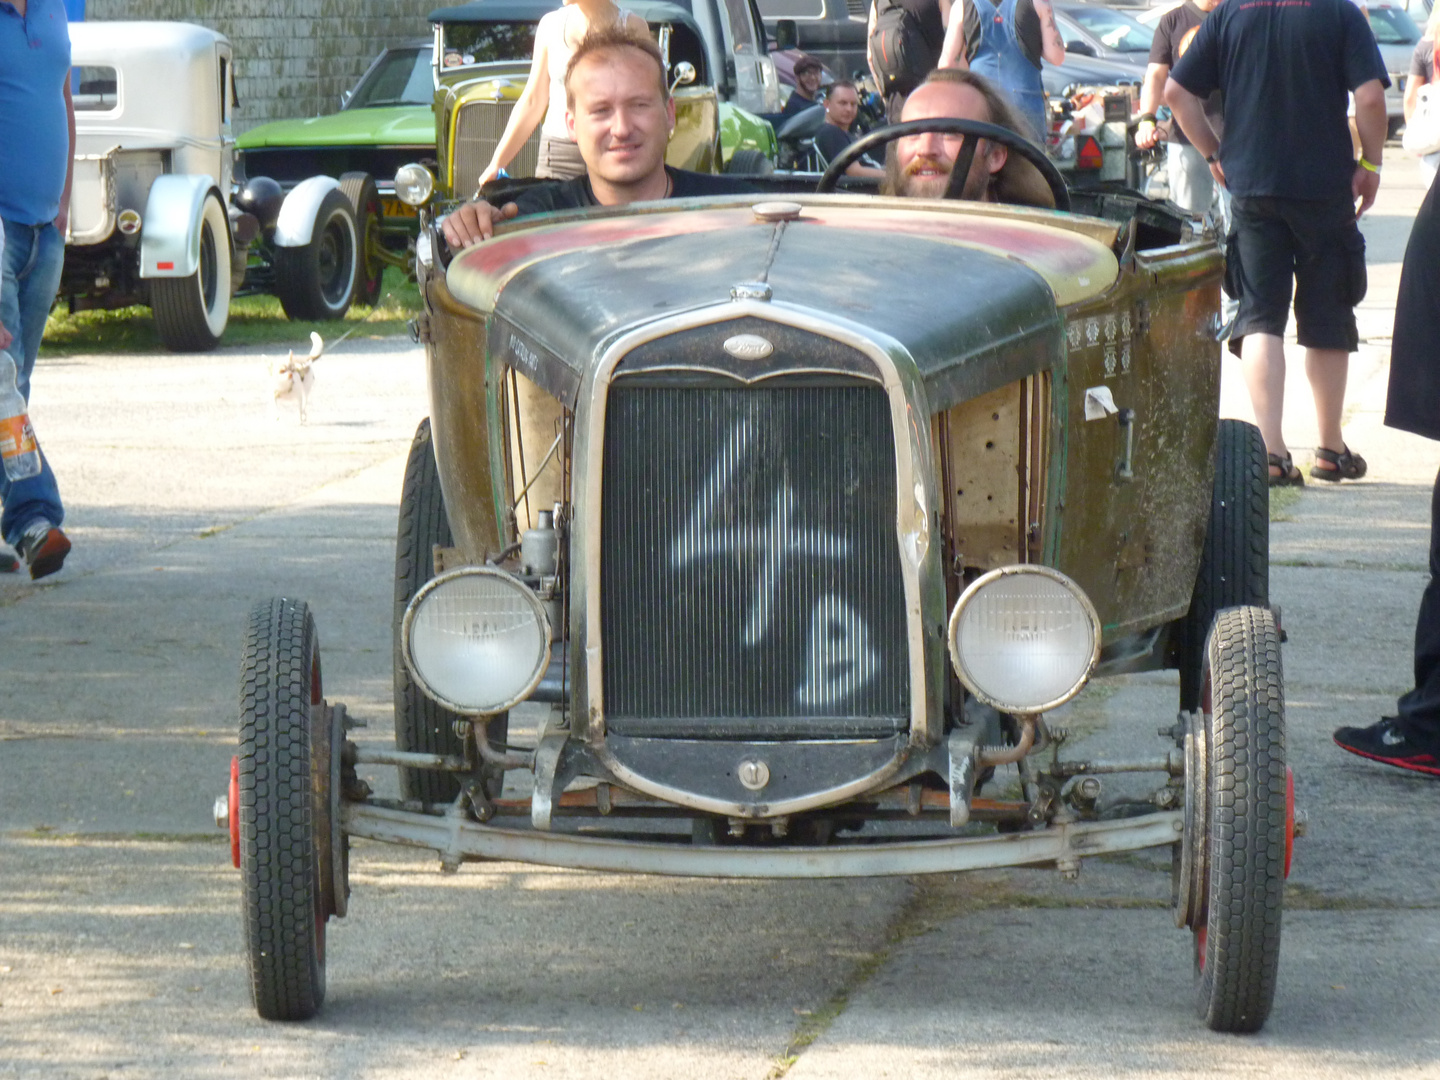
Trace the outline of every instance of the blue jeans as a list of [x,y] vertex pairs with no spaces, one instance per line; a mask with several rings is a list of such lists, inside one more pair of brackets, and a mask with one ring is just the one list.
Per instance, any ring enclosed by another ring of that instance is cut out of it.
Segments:
[[[18,369],[18,386],[24,398],[29,399],[30,382],[47,318],[60,282],[64,256],[64,240],[53,224],[27,226],[2,218],[5,235],[3,272],[0,276],[0,322],[15,337],[9,349]],[[42,448],[42,471],[37,476],[11,483],[0,468],[0,536],[13,545],[28,526],[41,517],[58,526],[64,516],[56,479]]]

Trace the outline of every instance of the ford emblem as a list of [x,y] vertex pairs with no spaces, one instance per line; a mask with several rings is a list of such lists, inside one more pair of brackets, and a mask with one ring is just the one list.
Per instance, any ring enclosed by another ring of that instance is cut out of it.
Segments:
[[741,360],[756,361],[765,359],[773,353],[773,344],[761,336],[750,334],[739,334],[731,337],[724,342],[723,347],[727,353]]

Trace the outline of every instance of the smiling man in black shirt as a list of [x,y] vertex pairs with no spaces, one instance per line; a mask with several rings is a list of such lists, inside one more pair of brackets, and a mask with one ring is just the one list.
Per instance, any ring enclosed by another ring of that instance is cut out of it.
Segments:
[[496,223],[529,214],[593,206],[617,206],[648,200],[749,192],[753,187],[729,177],[694,173],[665,166],[664,153],[675,124],[674,102],[670,99],[661,53],[652,38],[619,27],[591,31],[577,48],[566,71],[567,123],[588,169],[586,175],[567,181],[536,185],[500,208],[480,199],[463,205],[444,219],[442,226],[448,245],[455,250],[491,237]]

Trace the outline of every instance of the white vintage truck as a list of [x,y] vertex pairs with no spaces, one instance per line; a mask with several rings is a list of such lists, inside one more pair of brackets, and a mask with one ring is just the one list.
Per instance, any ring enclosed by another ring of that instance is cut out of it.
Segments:
[[151,307],[161,341],[175,351],[202,351],[216,346],[227,324],[231,298],[241,290],[275,292],[291,319],[341,318],[354,296],[359,252],[355,211],[336,179],[315,175],[285,192],[272,180],[233,176],[235,95],[231,44],[223,35],[201,26],[169,22],[80,22],[72,25],[72,83],[77,135],[64,275],[60,292],[72,311],[144,304]]

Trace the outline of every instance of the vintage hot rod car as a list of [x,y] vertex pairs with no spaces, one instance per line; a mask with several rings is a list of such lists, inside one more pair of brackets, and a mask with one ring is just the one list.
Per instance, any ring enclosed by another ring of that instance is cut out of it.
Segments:
[[[1285,749],[1279,630],[1268,604],[1268,506],[1264,449],[1253,426],[1217,419],[1220,255],[1214,237],[1164,204],[1095,191],[1070,197],[1042,150],[989,126],[950,119],[881,128],[849,151],[926,127],[1002,139],[1043,171],[1062,210],[783,191],[547,215],[516,222],[444,265],[433,225],[420,267],[432,413],[415,438],[402,492],[396,561],[395,748],[349,740],[345,709],[324,699],[316,624],[304,602],[277,598],[253,609],[243,664],[240,749],[219,814],[241,868],[253,1001],[265,1018],[306,1018],[322,1005],[326,920],[346,912],[350,836],[431,848],[451,870],[467,859],[505,859],[602,870],[727,877],[846,877],[1047,864],[1074,875],[1084,857],[1155,847],[1172,849],[1174,920],[1192,933],[1198,1010],[1213,1029],[1250,1032],[1265,1023],[1276,984],[1283,885],[1296,826]],[[1178,667],[1179,711],[1155,715],[1164,743],[1129,757],[1070,756],[1046,716],[1096,677]],[[508,713],[523,701],[549,708],[536,743],[509,738]],[[378,764],[400,768],[402,800],[378,799],[356,773]],[[1142,797],[1111,798],[1108,783],[1139,783]],[[843,154],[819,185],[829,190],[849,161]]]
[[233,169],[235,92],[231,43],[221,34],[199,25],[170,22],[76,22],[72,27],[72,91],[76,116],[76,147],[64,270],[59,292],[73,311],[145,304],[151,307],[159,337],[169,349],[191,351],[214,348],[227,325],[231,297],[243,287],[274,292],[292,319],[341,318],[351,303],[357,274],[358,250],[355,208],[334,178],[310,175],[284,193],[276,182],[253,174],[241,184]]

